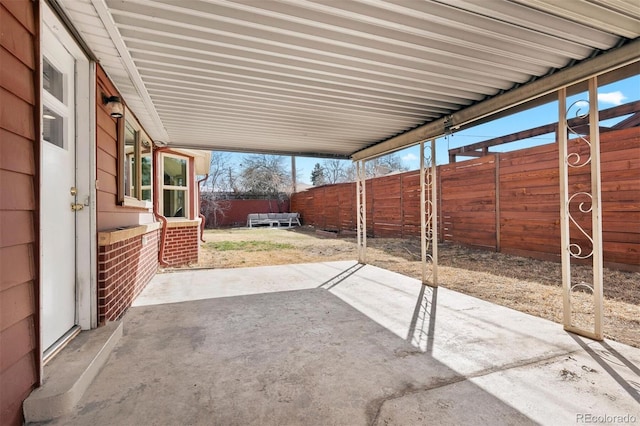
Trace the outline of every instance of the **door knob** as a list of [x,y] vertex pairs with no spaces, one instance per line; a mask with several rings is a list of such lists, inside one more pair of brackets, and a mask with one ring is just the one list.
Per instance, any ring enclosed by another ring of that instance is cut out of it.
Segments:
[[73,185],[70,189],[70,193],[72,196],[76,196],[78,191],[77,192],[77,188],[74,186]]

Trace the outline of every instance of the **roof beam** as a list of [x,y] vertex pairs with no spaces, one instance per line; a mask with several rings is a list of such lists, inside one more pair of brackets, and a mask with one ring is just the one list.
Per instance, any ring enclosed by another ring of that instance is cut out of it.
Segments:
[[[546,134],[556,132],[558,123],[552,123],[521,131],[479,142],[455,148],[449,149],[449,155],[451,162],[455,162],[456,156],[475,156],[478,150],[513,142]],[[625,115],[634,114],[640,111],[640,101],[636,101],[630,103],[606,109],[599,112],[599,119],[602,121]],[[580,116],[569,119],[567,123],[569,127],[578,133],[578,129],[584,130],[586,128],[586,134],[588,134],[589,122],[589,117],[584,117]],[[600,127],[601,133],[612,130],[608,128]],[[614,129],[619,127],[614,126]]]
[[553,92],[560,88],[569,86],[587,79],[640,61],[640,38],[625,45],[552,74],[499,95],[460,110],[448,116],[428,123],[359,151],[354,152],[351,156],[353,161],[373,158],[411,146],[423,141],[444,136],[448,130],[459,130],[487,117],[533,100]]

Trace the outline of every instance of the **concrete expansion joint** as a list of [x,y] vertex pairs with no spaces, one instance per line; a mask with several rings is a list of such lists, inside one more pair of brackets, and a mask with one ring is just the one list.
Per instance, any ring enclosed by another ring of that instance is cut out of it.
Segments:
[[390,395],[371,401],[368,405],[367,411],[370,413],[375,411],[368,425],[374,426],[378,424],[378,420],[383,407],[386,402],[402,398],[406,396],[429,391],[465,381],[467,377],[463,375],[459,375],[451,378],[437,380],[434,384],[430,385],[415,387],[411,384],[406,384],[404,388]]
[[416,387],[412,384],[406,384],[404,388],[390,395],[371,401],[368,405],[369,407],[368,412],[375,412],[368,425],[374,426],[378,424],[378,420],[383,407],[386,402],[403,398],[407,396],[430,391],[442,388],[472,379],[489,375],[497,372],[508,371],[517,368],[532,366],[539,364],[545,364],[557,359],[569,357],[574,354],[580,353],[582,349],[575,350],[539,356],[497,366],[489,367],[467,375],[460,375],[445,379],[441,379],[430,385],[420,386]]
[[509,363],[499,366],[490,367],[486,369],[467,375],[466,378],[469,379],[481,377],[498,372],[511,370],[517,368],[531,366],[538,364],[548,363],[548,362],[556,359],[570,356],[582,352],[581,348],[575,350],[558,353],[555,353],[547,355],[542,355],[535,357]]

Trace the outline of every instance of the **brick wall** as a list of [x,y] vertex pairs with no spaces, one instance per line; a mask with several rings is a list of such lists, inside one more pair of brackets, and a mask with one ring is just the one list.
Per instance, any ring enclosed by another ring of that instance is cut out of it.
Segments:
[[154,230],[141,235],[137,235],[109,244],[99,245],[98,254],[98,318],[99,324],[119,319],[137,296],[156,273],[158,266],[158,258],[160,230]]
[[182,266],[198,262],[199,244],[199,236],[200,232],[199,225],[199,221],[185,221],[183,222],[169,222],[166,234],[164,254],[164,260],[170,266]]

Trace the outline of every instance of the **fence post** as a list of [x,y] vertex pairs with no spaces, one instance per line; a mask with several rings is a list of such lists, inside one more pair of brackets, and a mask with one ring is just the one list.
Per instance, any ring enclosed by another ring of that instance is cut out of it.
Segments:
[[399,209],[401,216],[400,220],[401,228],[401,238],[403,238],[403,240],[405,236],[405,232],[404,203],[404,193],[403,178],[403,174],[398,174],[400,191],[400,209]]
[[500,153],[494,153],[495,161],[495,210],[496,224],[495,222],[496,230],[496,252],[501,252],[501,223],[500,190]]

